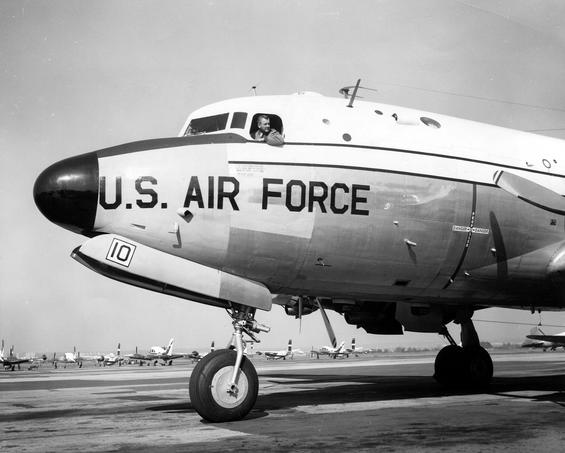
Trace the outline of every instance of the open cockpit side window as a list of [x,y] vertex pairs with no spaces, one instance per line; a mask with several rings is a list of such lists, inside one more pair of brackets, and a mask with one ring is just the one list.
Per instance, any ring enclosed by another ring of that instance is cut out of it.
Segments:
[[260,118],[267,117],[270,123],[271,130],[275,130],[283,136],[283,124],[282,119],[278,116],[273,114],[265,113],[258,113],[253,116],[251,123],[249,132],[252,139],[256,139],[256,135],[259,129],[259,125],[258,125]]
[[229,113],[222,114],[199,118],[192,119],[189,124],[186,130],[184,135],[187,136],[196,135],[224,130],[226,129]]

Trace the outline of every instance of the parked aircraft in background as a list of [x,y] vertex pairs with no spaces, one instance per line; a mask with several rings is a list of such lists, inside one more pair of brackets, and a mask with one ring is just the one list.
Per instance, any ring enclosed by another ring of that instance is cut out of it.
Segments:
[[347,348],[346,350],[347,352],[356,356],[359,354],[362,354],[366,352],[363,347],[360,347],[356,346],[356,339],[354,338],[352,338],[351,343],[351,348]]
[[532,328],[529,335],[526,336],[528,340],[525,341],[521,347],[542,348],[545,352],[547,349],[554,350],[559,347],[565,348],[565,331],[554,335],[547,335],[543,332],[539,326],[535,326],[537,327]]
[[135,353],[131,354],[126,354],[125,358],[126,357],[129,363],[136,362],[134,363],[139,363],[140,366],[144,365],[144,363],[146,360],[146,354],[142,354],[138,352],[138,348],[136,345],[135,349]]
[[1,343],[0,355],[0,359],[5,370],[9,370],[14,371],[17,365],[19,371],[21,368],[21,364],[33,362],[31,358],[25,358],[17,357],[13,352],[14,347],[13,346],[10,348],[9,355],[5,357],[4,344],[4,339]]
[[57,357],[56,353],[54,353],[52,361],[55,368],[58,368],[59,364],[62,364],[65,369],[68,364],[78,365],[79,368],[82,368],[83,362],[79,359],[79,355],[76,351],[76,347],[73,347],[73,352],[66,352],[61,356]]
[[105,366],[109,366],[113,365],[118,364],[120,367],[125,359],[121,354],[121,345],[122,344],[118,343],[116,353],[114,354],[113,352],[106,355],[103,355],[102,358],[101,363]]
[[155,367],[161,360],[163,365],[172,365],[173,360],[186,357],[186,354],[173,354],[174,338],[171,338],[167,346],[152,346],[150,350],[147,354],[139,354],[136,346],[136,353],[125,356],[130,360],[138,361],[142,366],[145,362],[152,363]]
[[[124,144],[62,160],[43,171],[36,180],[33,196],[40,211],[53,223],[89,238],[72,252],[72,258],[104,276],[140,287],[225,309],[232,319],[231,348],[217,350],[199,361],[190,376],[189,389],[191,404],[204,419],[215,422],[241,419],[251,410],[257,398],[258,380],[255,368],[244,355],[244,334],[257,341],[256,334],[270,330],[255,321],[256,309],[270,311],[273,303],[291,307],[285,312],[300,317],[320,307],[342,314],[344,320],[373,334],[402,334],[405,330],[443,335],[449,343],[436,357],[434,378],[443,385],[485,386],[492,380],[493,366],[489,353],[482,347],[472,320],[475,311],[489,306],[557,310],[565,309],[565,141],[402,107],[358,100],[359,83],[342,91],[347,100],[306,92],[288,96],[257,96],[221,101],[190,114],[179,136]],[[453,321],[461,327],[461,347],[445,326]]]
[[67,352],[60,356],[58,358],[55,352],[52,360],[55,368],[62,364],[66,369],[66,365],[71,364],[76,364],[79,368],[83,368],[84,362],[95,362],[101,366],[112,365],[116,363],[121,365],[123,358],[120,354],[120,344],[118,344],[117,353],[101,354],[82,354],[76,350],[76,346],[73,347],[73,352]]
[[189,354],[188,354],[187,358],[191,359],[193,362],[197,362],[210,353],[215,351],[215,342],[213,341],[211,342],[210,351],[208,352],[202,352],[196,351],[196,350]]
[[317,360],[322,356],[327,356],[331,358],[335,359],[339,357],[343,358],[345,357],[349,357],[349,353],[344,346],[346,342],[342,341],[337,347],[327,346],[323,346],[316,350],[313,349],[311,352],[311,356],[316,356]]
[[293,356],[292,343],[292,339],[289,339],[288,344],[286,350],[270,351],[257,351],[256,354],[261,356],[261,354],[265,355],[267,359],[276,360],[281,359],[286,360],[286,358],[292,358]]

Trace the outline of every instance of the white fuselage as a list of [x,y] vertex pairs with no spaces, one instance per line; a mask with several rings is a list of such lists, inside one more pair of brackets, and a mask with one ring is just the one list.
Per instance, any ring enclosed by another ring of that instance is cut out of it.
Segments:
[[[98,151],[99,173],[105,190],[97,210],[94,231],[118,234],[167,253],[265,284],[274,293],[360,298],[371,300],[424,300],[441,297],[446,302],[462,299],[498,305],[528,305],[533,296],[538,304],[564,304],[554,300],[553,293],[538,295],[547,278],[547,267],[565,240],[563,217],[525,203],[497,187],[492,176],[502,168],[565,195],[563,141],[444,116],[359,101],[350,109],[343,100],[313,95],[288,96],[238,99],[214,104],[194,113],[190,118],[224,112],[249,111],[246,128],[219,131],[240,136],[239,140],[222,139],[219,133],[187,137],[186,144],[122,153],[119,149]],[[272,112],[283,118],[286,145],[277,147],[251,140],[247,132],[252,112]],[[427,126],[419,118],[431,118],[442,127]],[[189,218],[179,218],[178,209],[190,210]]]

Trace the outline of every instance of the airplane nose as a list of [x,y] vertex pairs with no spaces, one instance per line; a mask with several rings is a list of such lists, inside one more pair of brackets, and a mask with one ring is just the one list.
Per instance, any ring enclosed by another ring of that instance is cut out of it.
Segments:
[[94,227],[98,197],[98,183],[99,175],[98,160],[95,152],[62,160],[45,169],[36,179],[33,190],[35,203],[43,215],[55,224],[80,234],[90,235]]

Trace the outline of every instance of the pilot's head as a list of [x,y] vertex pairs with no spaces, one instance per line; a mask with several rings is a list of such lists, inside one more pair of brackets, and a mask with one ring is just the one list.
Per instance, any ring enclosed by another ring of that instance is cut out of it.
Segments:
[[270,130],[270,120],[268,116],[266,115],[260,115],[257,120],[258,131],[259,130],[265,134],[268,134]]

